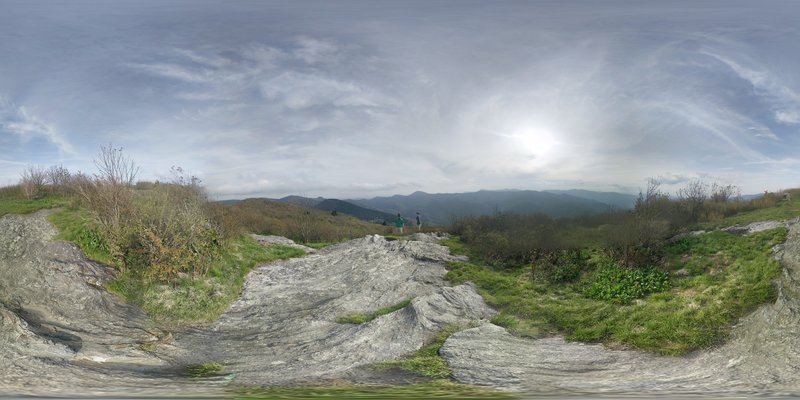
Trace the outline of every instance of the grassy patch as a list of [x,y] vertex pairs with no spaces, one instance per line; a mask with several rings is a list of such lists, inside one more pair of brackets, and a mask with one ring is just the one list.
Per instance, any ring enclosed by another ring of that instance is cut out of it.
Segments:
[[669,277],[667,273],[656,268],[651,267],[645,268],[626,268],[618,265],[606,258],[601,261],[601,265],[597,267],[590,279],[589,285],[584,292],[587,297],[599,300],[606,300],[621,303],[628,303],[635,299],[642,298],[649,294],[665,291],[669,286]]
[[450,237],[439,241],[440,244],[449,248],[451,254],[456,255],[462,255],[471,256],[471,254],[468,247],[461,241],[459,237],[455,236]]
[[798,217],[800,214],[800,191],[796,190],[790,190],[793,194],[790,200],[782,200],[775,207],[762,208],[737,214],[729,217],[716,224],[706,224],[705,228],[718,226],[722,227],[740,224],[747,224],[753,222],[771,220],[786,220]]
[[425,383],[402,386],[381,386],[351,385],[324,387],[296,387],[254,388],[236,388],[233,398],[238,399],[378,399],[421,399],[440,398],[463,399],[513,399],[518,398],[515,394],[495,391],[463,384],[456,383],[442,379],[436,379]]
[[134,271],[128,270],[110,285],[110,289],[143,308],[152,317],[158,321],[172,326],[212,320],[216,319],[240,293],[246,274],[256,265],[271,261],[301,256],[305,254],[302,250],[286,246],[275,245],[267,247],[262,246],[249,236],[244,235],[224,243],[221,254],[212,264],[207,275],[199,277],[186,276],[171,284],[164,284],[149,279]]
[[375,368],[383,369],[390,368],[397,368],[424,376],[435,378],[450,378],[453,373],[445,361],[439,356],[439,350],[450,335],[463,329],[461,326],[453,325],[442,330],[437,336],[435,341],[431,344],[424,347],[403,359],[387,361],[376,364]]
[[334,245],[340,243],[338,242],[313,242],[309,243],[305,243],[302,245],[304,245],[311,248],[319,250],[320,249]]
[[51,194],[39,199],[34,199],[30,200],[13,196],[0,196],[0,216],[7,214],[28,214],[43,209],[47,209],[61,207],[68,205],[71,200],[67,197]]
[[48,216],[49,221],[59,229],[59,233],[56,237],[57,240],[63,240],[73,242],[77,244],[88,258],[101,263],[114,266],[118,266],[118,260],[111,256],[108,244],[93,219],[91,215],[86,209],[78,208],[65,208]]
[[406,299],[394,305],[382,308],[370,314],[358,314],[360,313],[350,314],[337,318],[337,323],[348,324],[362,324],[370,321],[380,316],[385,315],[404,308],[411,303],[412,299]]
[[211,362],[213,363],[207,363],[190,365],[186,367],[186,371],[187,375],[193,378],[202,378],[207,377],[218,376],[222,374],[224,368],[222,364]]
[[[526,268],[508,269],[500,271],[469,263],[449,263],[447,278],[455,284],[470,280],[476,283],[487,302],[502,311],[493,321],[527,336],[554,330],[563,331],[569,340],[614,342],[663,354],[678,355],[700,348],[716,345],[726,338],[732,322],[764,303],[774,299],[775,289],[770,282],[780,273],[780,265],[772,258],[771,247],[786,240],[787,231],[781,228],[742,237],[720,232],[686,238],[665,248],[665,262],[659,267],[669,275],[671,290],[661,286],[662,281],[658,278],[658,288],[640,293],[641,298],[633,301],[586,297],[587,290],[597,279],[597,257],[591,263],[595,269],[583,274],[580,280],[572,284],[551,284],[534,281]],[[643,285],[654,283],[644,278]]]

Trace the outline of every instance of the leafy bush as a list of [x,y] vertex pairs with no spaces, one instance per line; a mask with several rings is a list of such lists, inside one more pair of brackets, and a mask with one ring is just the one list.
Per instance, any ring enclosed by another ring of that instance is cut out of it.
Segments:
[[634,269],[622,267],[610,260],[604,258],[594,272],[589,285],[585,291],[585,295],[590,298],[600,300],[606,300],[619,303],[627,303],[635,299],[641,298],[649,294],[664,291],[670,287],[669,277],[667,273],[652,267],[638,268]]
[[586,264],[587,258],[585,253],[578,249],[569,249],[550,252],[531,264],[533,277],[534,280],[552,283],[564,283],[573,282],[577,280],[586,268]]
[[506,213],[498,213],[492,216],[487,216],[463,218],[454,222],[452,228],[453,233],[460,236],[465,243],[469,245],[475,255],[488,264],[503,268],[510,268],[527,264],[545,254],[561,247],[557,241],[555,233],[557,228],[556,221],[544,214],[521,215]]
[[138,268],[145,268],[150,276],[164,280],[174,278],[179,273],[189,273],[195,276],[206,274],[211,261],[218,252],[220,236],[205,209],[205,199],[199,187],[194,185],[181,185],[173,183],[155,185],[152,189],[135,191],[133,213],[127,227],[127,240],[123,243],[126,266]]
[[223,365],[219,363],[212,362],[210,363],[196,364],[190,365],[186,367],[186,371],[187,375],[193,378],[201,378],[217,376],[222,375],[224,367]]

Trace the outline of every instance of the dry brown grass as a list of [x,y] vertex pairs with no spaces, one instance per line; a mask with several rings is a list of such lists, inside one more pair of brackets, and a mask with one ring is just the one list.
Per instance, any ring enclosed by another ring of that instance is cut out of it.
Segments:
[[260,234],[270,234],[284,236],[300,242],[334,242],[363,236],[369,234],[391,234],[392,227],[370,223],[339,213],[334,216],[330,212],[308,208],[292,204],[276,202],[265,199],[247,199],[235,205],[226,205],[219,203],[210,205],[211,211],[214,218],[220,225],[223,231],[227,235],[249,232]]

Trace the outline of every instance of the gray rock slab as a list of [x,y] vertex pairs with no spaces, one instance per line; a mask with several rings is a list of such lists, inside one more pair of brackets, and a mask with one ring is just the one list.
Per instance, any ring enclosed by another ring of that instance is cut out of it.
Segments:
[[413,234],[408,237],[412,240],[427,242],[434,243],[438,243],[440,240],[445,239],[450,237],[450,235],[446,233],[442,232],[432,232],[426,233],[418,232]]
[[[307,257],[265,265],[252,272],[240,297],[220,319],[209,327],[193,330],[178,337],[174,346],[190,351],[180,352],[179,363],[190,363],[212,360],[226,364],[239,384],[280,385],[327,380],[345,376],[350,370],[372,363],[399,358],[420,348],[431,341],[439,330],[451,324],[463,324],[491,317],[494,313],[476,292],[472,283],[448,288],[443,281],[445,270],[441,262],[452,259],[447,249],[434,243],[413,241],[388,241],[379,235],[362,238],[326,248]],[[338,317],[353,313],[369,313],[411,298],[412,302],[404,308],[361,325],[336,323]]]
[[126,304],[102,287],[115,276],[112,269],[87,260],[73,244],[52,240],[57,231],[45,218],[51,211],[43,211],[30,215],[7,215],[0,218],[0,377],[0,394],[50,396],[106,394],[129,395],[136,393],[143,395],[167,389],[192,391],[203,384],[183,379],[160,378],[169,367],[164,361],[141,349],[141,344],[158,339],[164,333],[152,325],[142,310]]
[[797,221],[759,221],[741,225],[736,225],[720,229],[723,230],[722,231],[737,235],[747,236],[762,231],[783,227],[787,227],[790,225],[795,223]]
[[281,236],[269,235],[263,235],[251,234],[251,236],[260,243],[267,245],[274,244],[292,247],[305,251],[307,253],[312,253],[316,251],[316,250],[310,247],[298,244],[292,240]]

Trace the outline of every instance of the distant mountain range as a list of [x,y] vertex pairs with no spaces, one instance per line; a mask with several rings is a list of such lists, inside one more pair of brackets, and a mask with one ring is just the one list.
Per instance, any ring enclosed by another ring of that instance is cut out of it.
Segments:
[[[521,190],[482,191],[465,193],[430,194],[423,192],[416,192],[408,196],[399,195],[366,199],[346,200],[289,196],[274,201],[299,205],[306,207],[347,214],[366,221],[389,223],[395,219],[397,213],[401,213],[406,219],[411,221],[417,212],[421,213],[424,222],[431,224],[449,224],[453,218],[468,216],[490,215],[497,212],[508,212],[521,214],[542,213],[558,218],[601,213],[614,209],[629,209],[633,207],[637,196],[612,192],[597,192],[577,189],[543,191]],[[228,204],[235,204],[236,200],[224,202]]]
[[614,192],[599,192],[577,189],[572,189],[570,190],[547,190],[546,193],[564,194],[585,199],[592,200],[607,204],[620,209],[631,209],[634,207],[637,197],[633,195]]
[[391,214],[384,212],[359,206],[351,202],[335,199],[326,199],[313,206],[315,208],[327,211],[347,214],[362,220],[367,221],[380,223],[385,222],[389,223],[396,218],[396,214]]
[[581,190],[557,191],[506,190],[500,191],[483,190],[478,192],[462,193],[433,194],[417,192],[407,196],[400,195],[348,201],[363,207],[393,214],[400,213],[405,216],[410,217],[420,212],[424,220],[433,224],[447,224],[454,218],[467,216],[490,215],[497,212],[508,212],[522,214],[543,213],[556,218],[602,213],[614,209],[631,209],[635,201],[636,196],[617,193],[595,192]]

